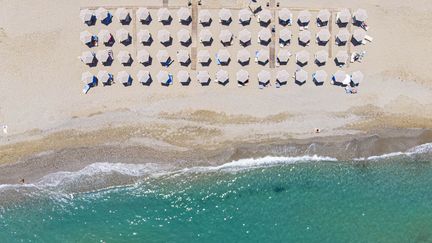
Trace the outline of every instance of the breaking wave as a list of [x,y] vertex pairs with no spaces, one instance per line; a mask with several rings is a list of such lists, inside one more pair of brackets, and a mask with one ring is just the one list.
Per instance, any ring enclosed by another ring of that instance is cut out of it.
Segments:
[[[146,164],[127,164],[121,163],[99,162],[91,164],[80,170],[71,172],[66,171],[49,174],[34,183],[28,184],[8,184],[0,185],[0,194],[4,195],[9,192],[17,194],[22,193],[29,195],[36,192],[58,193],[66,195],[78,191],[92,191],[115,186],[136,183],[145,178],[157,178],[163,176],[177,176],[189,173],[205,173],[220,172],[233,173],[245,170],[288,164],[326,161],[331,163],[338,160],[334,158],[314,155],[312,156],[307,155],[295,157],[274,157],[270,156],[259,158],[252,158],[242,159],[215,166],[198,166],[187,168],[180,168],[176,167],[150,163]],[[374,161],[403,156],[410,156],[432,152],[432,142],[415,147],[404,152],[398,152],[380,155],[354,159],[354,161]]]

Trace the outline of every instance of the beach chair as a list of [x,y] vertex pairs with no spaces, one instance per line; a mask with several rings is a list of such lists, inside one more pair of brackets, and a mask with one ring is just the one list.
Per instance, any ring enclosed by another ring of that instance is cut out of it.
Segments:
[[221,65],[221,63],[219,59],[218,60],[218,56],[216,53],[215,57],[217,65]]
[[85,85],[82,91],[84,94],[87,94],[91,87],[89,86],[91,85],[86,84],[88,85]]
[[167,84],[168,85],[172,85],[173,83],[173,75],[171,74],[168,75],[169,78]]
[[359,55],[358,53],[354,52],[351,54],[350,61],[351,63],[355,62]]
[[5,134],[9,133],[8,132],[8,126],[7,125],[3,125],[2,127],[4,135]]
[[367,35],[365,35],[364,40],[369,41],[367,42],[372,42],[373,40],[373,38],[371,36]]

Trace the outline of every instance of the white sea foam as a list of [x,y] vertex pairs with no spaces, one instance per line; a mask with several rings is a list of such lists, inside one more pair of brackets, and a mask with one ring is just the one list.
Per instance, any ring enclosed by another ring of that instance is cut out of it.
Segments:
[[79,183],[86,179],[100,178],[115,173],[126,176],[137,177],[149,176],[150,177],[155,177],[167,175],[176,175],[188,173],[195,173],[221,171],[227,172],[232,171],[237,171],[281,164],[287,164],[317,161],[336,161],[336,158],[315,156],[283,157],[273,157],[269,156],[261,158],[256,158],[242,159],[217,166],[201,166],[193,167],[177,170],[156,164],[132,164],[116,163],[100,162],[91,164],[80,170],[71,172],[67,171],[53,173],[45,176],[33,184],[8,184],[0,185],[0,192],[6,190],[18,190],[24,188],[31,188],[43,190],[49,189],[53,189],[67,185],[72,185],[75,183]]
[[40,185],[54,187],[59,185],[67,181],[76,181],[81,179],[84,177],[92,177],[98,175],[117,173],[128,176],[137,177],[158,172],[159,172],[163,169],[161,167],[155,164],[129,164],[117,163],[99,162],[97,163],[93,163],[78,171],[72,172],[58,172],[50,174],[44,177],[36,183]]
[[164,170],[165,167],[150,163],[146,164],[128,164],[118,163],[98,162],[89,165],[80,170],[71,172],[67,171],[57,172],[46,175],[34,183],[20,184],[6,184],[0,185],[0,193],[7,191],[18,191],[24,189],[51,190],[55,190],[62,187],[76,183],[78,184],[85,179],[90,179],[97,180],[97,178],[102,178],[107,175],[110,175],[115,173],[126,176],[137,177],[146,175],[153,176],[166,173]]
[[276,165],[281,164],[289,164],[306,162],[323,161],[338,161],[334,158],[317,156],[317,155],[310,156],[306,156],[290,157],[276,157],[268,156],[260,158],[254,158],[242,159],[234,161],[217,166],[194,167],[181,170],[183,172],[200,172],[223,171],[237,171],[247,169],[263,167]]
[[427,143],[412,148],[408,150],[405,152],[394,152],[380,155],[370,156],[366,158],[356,158],[353,160],[357,161],[374,160],[376,160],[392,158],[400,156],[412,156],[417,154],[421,154],[428,153],[432,152],[432,143]]
[[410,149],[407,151],[410,153],[416,154],[421,153],[427,153],[432,152],[432,143],[425,143],[427,144],[423,144]]
[[[93,180],[102,179],[106,176],[116,174],[133,177],[155,177],[167,175],[179,175],[187,173],[203,173],[219,171],[228,172],[236,172],[244,170],[266,167],[284,164],[288,164],[323,161],[338,161],[334,158],[330,157],[325,157],[314,155],[312,156],[306,155],[295,157],[274,157],[270,156],[259,158],[254,158],[242,159],[215,166],[197,166],[178,170],[157,164],[131,164],[100,162],[91,164],[78,171],[70,172],[66,171],[49,174],[32,184],[8,184],[0,185],[0,193],[6,190],[18,191],[24,189],[54,190],[56,188],[60,188],[66,185],[71,185],[78,184],[84,180]],[[411,156],[415,154],[426,153],[432,152],[432,143],[428,143],[410,149],[405,152],[397,152],[363,158],[358,158],[354,160],[376,160],[389,158],[399,156]]]

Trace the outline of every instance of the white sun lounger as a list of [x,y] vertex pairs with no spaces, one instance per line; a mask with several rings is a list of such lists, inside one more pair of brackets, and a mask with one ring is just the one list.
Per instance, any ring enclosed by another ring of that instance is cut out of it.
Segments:
[[84,94],[87,94],[90,89],[90,85],[86,84],[88,85],[85,85],[82,91]]
[[373,40],[373,38],[371,36],[367,35],[365,35],[364,40],[369,41],[367,42],[372,42]]

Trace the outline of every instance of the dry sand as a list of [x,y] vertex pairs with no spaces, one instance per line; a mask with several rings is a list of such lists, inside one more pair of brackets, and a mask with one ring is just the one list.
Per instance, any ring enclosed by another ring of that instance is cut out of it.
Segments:
[[[374,41],[366,46],[367,54],[362,64],[357,63],[349,66],[347,71],[360,70],[366,75],[357,95],[346,95],[343,89],[326,84],[318,88],[310,81],[301,87],[292,82],[280,89],[270,87],[259,91],[253,78],[247,87],[239,88],[232,80],[226,87],[214,84],[202,88],[196,81],[186,88],[176,83],[167,89],[155,82],[148,88],[136,82],[130,88],[117,84],[110,87],[96,87],[86,95],[82,94],[81,72],[88,70],[77,58],[84,49],[79,39],[79,32],[86,29],[78,17],[80,8],[88,6],[128,6],[132,9],[136,6],[162,6],[162,1],[69,1],[61,0],[54,3],[46,0],[22,1],[0,0],[0,125],[8,124],[9,135],[0,137],[0,163],[13,163],[47,151],[64,151],[68,148],[83,149],[93,146],[115,146],[119,144],[145,147],[155,151],[176,151],[183,152],[201,150],[207,152],[245,143],[260,143],[293,139],[314,139],[318,137],[332,137],[366,133],[376,129],[397,128],[432,128],[432,80],[430,75],[429,58],[432,54],[431,37],[432,18],[429,14],[432,8],[432,2],[418,0],[409,2],[397,0],[393,1],[281,1],[281,7],[314,9],[321,8],[365,8],[368,12],[370,29],[367,34],[374,37]],[[209,8],[246,6],[243,1],[216,1],[202,0],[203,5]],[[174,9],[186,5],[186,1],[169,1],[169,6]],[[174,20],[170,30],[176,39],[176,10],[172,10]],[[114,30],[120,27],[115,18],[109,29]],[[232,77],[239,67],[234,65],[229,71]],[[121,69],[121,65],[113,64],[114,73]],[[230,47],[231,57],[235,59],[235,47]],[[131,74],[136,75],[137,66],[131,66]],[[237,13],[233,12],[235,29],[240,30],[235,20]],[[314,134],[314,128],[322,128],[321,134]],[[154,25],[151,30],[155,34],[160,27]],[[315,67],[310,64],[307,68],[310,74]],[[219,68],[213,66],[208,69],[213,73]],[[131,53],[139,48],[130,45]],[[313,43],[310,50],[319,50]],[[126,26],[132,31],[137,25]],[[312,35],[316,32],[316,27],[311,27]],[[256,47],[256,37],[250,50]],[[155,66],[150,71],[155,72],[160,68]],[[176,46],[170,50],[174,56]],[[289,73],[293,72],[294,66],[290,66]],[[213,57],[217,49],[211,49]],[[96,25],[91,31],[98,32]],[[58,170],[68,167],[60,166]]]

